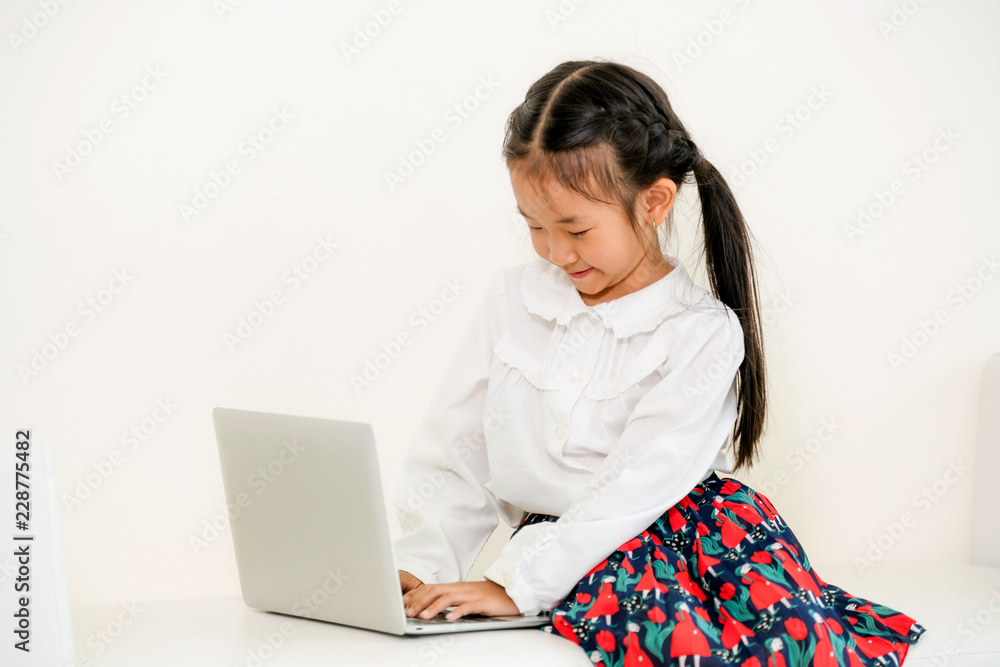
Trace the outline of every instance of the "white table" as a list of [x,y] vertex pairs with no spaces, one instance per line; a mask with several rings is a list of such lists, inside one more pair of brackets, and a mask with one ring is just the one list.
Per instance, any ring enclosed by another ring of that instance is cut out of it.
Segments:
[[[135,609],[112,605],[72,608],[78,667],[157,667],[163,665],[229,667],[268,667],[326,665],[359,665],[417,667],[540,665],[592,667],[592,663],[579,647],[562,637],[534,629],[486,631],[419,637],[403,637],[249,609],[239,597],[229,597],[138,603]],[[905,667],[995,667],[1000,664],[1000,570],[961,562],[930,562],[881,563],[872,571],[861,573],[850,563],[812,563],[825,580],[853,593],[912,615],[928,629],[906,660]],[[100,630],[110,643],[101,640]]]
[[404,637],[250,609],[239,596],[136,603],[134,609],[122,604],[72,608],[78,667],[111,667],[208,666],[217,667],[352,666],[437,667],[478,665],[537,665],[593,667],[583,650],[565,638],[533,628],[513,630],[479,631],[420,637]]

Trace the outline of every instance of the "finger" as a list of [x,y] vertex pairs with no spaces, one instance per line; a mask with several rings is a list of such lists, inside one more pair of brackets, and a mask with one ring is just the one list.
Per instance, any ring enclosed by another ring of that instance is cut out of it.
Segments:
[[404,606],[419,598],[422,592],[423,583],[419,585],[414,587],[403,592],[402,597]]
[[461,599],[456,600],[458,594],[452,593],[444,593],[439,596],[418,615],[424,619],[431,618],[435,616],[446,608],[456,602],[463,602]]
[[407,594],[408,600],[406,607],[407,616],[416,616],[428,606],[436,597],[440,593],[434,588],[430,586],[421,586],[412,590]]
[[452,620],[463,617],[465,614],[480,613],[478,610],[477,601],[472,601],[466,602],[457,606],[450,612],[446,616],[447,619]]
[[409,604],[414,598],[415,594],[415,589],[410,589],[412,590],[407,591],[402,594],[402,598],[404,605]]

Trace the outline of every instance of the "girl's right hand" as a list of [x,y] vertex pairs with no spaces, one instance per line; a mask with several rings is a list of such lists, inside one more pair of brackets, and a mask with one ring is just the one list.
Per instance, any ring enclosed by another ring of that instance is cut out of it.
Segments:
[[417,587],[424,584],[423,582],[408,572],[399,569],[399,574],[401,586],[401,592],[404,594]]

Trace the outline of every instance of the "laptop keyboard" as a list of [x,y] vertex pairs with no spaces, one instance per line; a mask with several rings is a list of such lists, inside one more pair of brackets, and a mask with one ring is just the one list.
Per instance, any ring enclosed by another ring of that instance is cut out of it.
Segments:
[[447,619],[446,616],[452,610],[446,610],[438,613],[435,617],[427,619],[419,617],[407,617],[407,621],[411,623],[420,623],[424,624],[437,623],[453,623],[463,621],[469,621],[473,622],[480,621],[510,621],[510,618],[500,618],[493,616],[474,614],[467,614],[457,619]]

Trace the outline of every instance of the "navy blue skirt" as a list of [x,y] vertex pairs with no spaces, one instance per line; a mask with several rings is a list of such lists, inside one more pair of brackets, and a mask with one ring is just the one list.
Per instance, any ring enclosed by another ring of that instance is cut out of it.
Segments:
[[[624,544],[595,566],[551,612],[553,622],[538,629],[558,634],[579,645],[596,665],[611,667],[689,666],[786,667],[895,667],[902,664],[909,649],[925,631],[913,618],[824,582],[812,568],[802,546],[766,496],[733,478],[721,478],[714,472],[640,534]],[[515,529],[542,521],[554,521],[559,517],[529,512]]]

